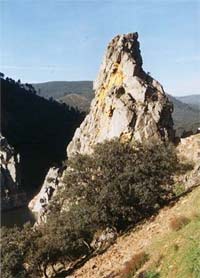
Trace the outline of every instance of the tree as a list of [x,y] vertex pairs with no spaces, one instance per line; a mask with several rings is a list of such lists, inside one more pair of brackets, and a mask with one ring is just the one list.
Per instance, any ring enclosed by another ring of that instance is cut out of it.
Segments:
[[0,78],[4,79],[4,74],[0,72]]
[[67,198],[72,203],[78,203],[78,206],[87,212],[89,219],[93,221],[93,225],[102,227],[113,226],[122,229],[130,223],[135,223],[140,219],[152,213],[158,207],[164,204],[172,194],[171,191],[172,175],[175,170],[178,163],[175,153],[171,145],[160,144],[156,143],[152,146],[136,144],[133,146],[127,143],[121,143],[117,140],[100,144],[95,147],[93,156],[83,155],[78,155],[70,159],[68,163],[69,167],[73,170],[67,172],[64,180],[66,191],[62,193],[61,199]]

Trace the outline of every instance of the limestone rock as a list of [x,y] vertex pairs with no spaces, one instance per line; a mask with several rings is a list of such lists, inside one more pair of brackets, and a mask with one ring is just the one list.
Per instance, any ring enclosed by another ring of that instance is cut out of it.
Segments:
[[191,163],[192,163],[193,167],[192,171],[189,171],[184,174],[178,182],[184,184],[186,188],[188,188],[196,185],[200,185],[200,133],[185,138],[181,138],[179,145],[177,147],[177,152],[179,157],[181,161],[185,161]]
[[81,125],[76,131],[74,136],[71,142],[68,146],[67,151],[68,156],[78,153],[91,153],[94,145],[105,140],[109,140],[115,137],[130,141],[135,140],[142,142],[153,139],[160,140],[165,140],[172,139],[173,135],[173,121],[171,115],[173,108],[172,104],[168,99],[160,83],[153,79],[149,74],[144,72],[142,68],[142,57],[141,57],[137,33],[116,36],[108,45],[99,73],[95,82],[94,81],[95,97],[91,104],[90,111]]
[[31,211],[37,216],[38,223],[45,220],[46,219],[43,219],[47,211],[47,207],[52,197],[56,192],[58,188],[59,185],[61,185],[60,178],[61,180],[62,173],[62,169],[54,167],[53,167],[51,168],[50,168],[46,176],[45,180],[39,193],[29,202],[28,206]]
[[22,190],[20,187],[21,185],[20,162],[20,156],[14,149],[14,148],[9,145],[5,137],[0,134],[0,143],[1,147],[0,151],[1,165],[1,195],[2,193],[1,200],[1,209],[4,210],[11,209],[25,205],[27,201],[26,195]]

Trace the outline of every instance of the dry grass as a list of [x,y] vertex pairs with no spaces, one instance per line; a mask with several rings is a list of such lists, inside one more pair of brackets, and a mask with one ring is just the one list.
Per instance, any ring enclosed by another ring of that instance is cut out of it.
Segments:
[[176,215],[178,216],[174,216],[171,220],[169,224],[170,228],[175,231],[177,231],[184,227],[186,225],[191,221],[188,217],[181,215]]
[[149,258],[149,257],[145,252],[141,252],[134,255],[133,256],[129,261],[125,263],[124,267],[121,271],[119,277],[122,278],[126,278],[133,277],[133,276],[136,272],[136,271],[140,269]]
[[189,216],[193,219],[200,219],[200,213],[197,211],[192,211],[191,215]]

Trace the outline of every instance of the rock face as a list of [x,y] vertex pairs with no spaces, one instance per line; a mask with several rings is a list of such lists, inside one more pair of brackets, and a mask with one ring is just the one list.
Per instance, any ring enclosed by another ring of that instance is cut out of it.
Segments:
[[168,99],[161,85],[148,74],[143,71],[142,66],[142,57],[141,57],[137,33],[116,36],[108,45],[100,70],[94,85],[95,93],[95,97],[92,102],[89,113],[81,125],[76,131],[72,141],[68,146],[67,151],[68,156],[78,153],[91,153],[94,145],[105,140],[109,140],[115,137],[130,141],[135,140],[141,142],[152,139],[161,140],[173,139],[173,121],[171,115],[173,108],[172,104]]
[[4,210],[11,209],[25,205],[27,202],[26,195],[25,193],[21,191],[20,187],[21,183],[20,166],[20,156],[15,151],[8,143],[6,139],[6,138],[1,135],[0,136],[0,142],[1,148],[0,152],[1,162],[1,195],[2,193],[1,200],[1,209]]
[[192,163],[193,167],[192,171],[188,171],[185,175],[181,176],[179,182],[184,184],[186,188],[188,188],[196,185],[200,185],[200,133],[188,137],[186,138],[182,138],[177,148],[177,152],[181,160],[182,161],[186,161],[185,160]]
[[61,180],[60,180],[62,176],[62,171],[65,169],[60,169],[55,167],[51,167],[48,172],[42,187],[39,193],[29,202],[28,206],[31,211],[36,214],[38,224],[39,224],[43,221],[45,221],[45,216],[47,211],[47,207],[51,198],[52,198],[53,194],[55,194],[59,186],[63,185],[62,184]]

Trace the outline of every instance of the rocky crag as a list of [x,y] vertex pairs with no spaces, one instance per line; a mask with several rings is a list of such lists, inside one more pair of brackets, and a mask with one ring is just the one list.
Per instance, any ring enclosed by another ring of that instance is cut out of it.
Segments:
[[51,168],[50,168],[47,174],[42,187],[38,194],[29,202],[28,206],[30,210],[34,213],[37,219],[37,223],[39,224],[44,221],[46,221],[46,216],[47,208],[48,204],[52,197],[57,192],[58,188],[62,186],[62,181],[61,179],[64,168],[59,168],[53,167]]
[[[173,106],[166,95],[161,85],[142,69],[142,60],[137,33],[130,33],[132,34],[119,35],[112,39],[108,46],[97,78],[94,84],[95,96],[91,104],[90,111],[81,125],[76,131],[74,136],[67,148],[67,155],[69,157],[77,153],[85,153],[90,154],[94,145],[105,140],[110,140],[116,137],[126,141],[137,141],[141,142],[157,140],[173,140],[174,135],[172,118]],[[39,209],[41,207],[40,202],[45,198],[47,199],[43,193],[48,190],[49,185],[45,182],[36,200],[28,205],[33,211],[41,213]],[[52,169],[45,179],[52,178]],[[57,174],[54,174],[54,180],[57,180]],[[61,183],[63,178],[59,178]]]
[[192,135],[186,138],[181,138],[179,145],[177,147],[177,151],[179,158],[180,156],[181,161],[186,161],[190,162],[191,166],[191,171],[187,171],[185,174],[178,177],[177,182],[179,182],[179,184],[184,184],[185,189],[195,186],[200,184],[200,133],[197,134],[193,135]]
[[67,151],[68,156],[78,153],[91,153],[94,145],[105,140],[109,140],[115,137],[130,141],[135,140],[141,142],[152,140],[167,140],[173,138],[173,121],[171,115],[174,107],[167,97],[161,85],[147,73],[142,68],[142,59],[140,51],[137,32],[132,34],[119,35],[112,39],[108,46],[97,78],[94,84],[95,96],[92,102],[89,113],[81,125],[76,131],[72,141],[68,146]]
[[1,148],[0,152],[1,162],[1,208],[2,210],[11,209],[22,206],[23,206],[28,203],[27,202],[26,194],[22,191],[20,187],[21,183],[20,164],[20,158],[19,154],[15,152],[14,148],[11,147],[8,143],[6,139],[6,138],[1,135],[0,136],[0,144]]

